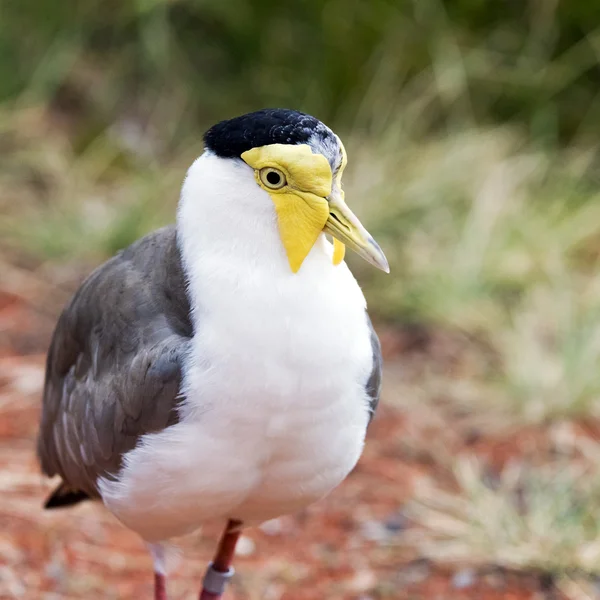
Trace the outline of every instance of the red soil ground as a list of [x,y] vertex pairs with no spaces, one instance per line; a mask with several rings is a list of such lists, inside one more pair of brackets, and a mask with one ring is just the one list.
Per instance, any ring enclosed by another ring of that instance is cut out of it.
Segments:
[[[331,495],[299,515],[283,518],[245,533],[236,562],[237,574],[226,596],[230,600],[366,600],[389,599],[520,600],[540,598],[539,582],[533,577],[506,574],[492,568],[485,572],[446,568],[430,563],[402,544],[403,532],[412,525],[401,512],[416,479],[424,474],[436,476],[436,465],[407,452],[403,439],[411,424],[411,415],[384,403],[370,429],[365,452],[355,472]],[[43,353],[53,322],[13,296],[0,293],[0,598],[48,599],[152,598],[151,561],[141,541],[95,503],[85,503],[71,510],[43,511],[41,506],[52,485],[39,474],[34,451],[44,362]],[[220,527],[213,523],[199,533],[178,541],[169,584],[170,597],[174,600],[197,598],[203,570],[215,547]],[[480,454],[500,464],[508,452],[519,452],[512,440],[478,440],[471,446]],[[387,331],[385,348],[389,358],[398,361],[407,349]]]

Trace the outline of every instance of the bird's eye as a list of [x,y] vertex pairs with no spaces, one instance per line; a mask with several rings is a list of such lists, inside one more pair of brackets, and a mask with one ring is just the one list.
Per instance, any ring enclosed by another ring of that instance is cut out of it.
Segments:
[[267,167],[260,170],[260,178],[263,184],[267,187],[273,189],[279,189],[286,185],[286,179],[284,174],[279,170],[271,167]]

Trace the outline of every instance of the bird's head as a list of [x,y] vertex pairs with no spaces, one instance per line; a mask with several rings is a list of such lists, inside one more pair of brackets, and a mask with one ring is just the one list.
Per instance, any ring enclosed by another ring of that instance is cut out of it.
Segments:
[[346,151],[339,137],[316,118],[293,110],[279,109],[265,109],[218,123],[206,132],[204,139],[206,150],[220,158],[242,161],[243,167],[253,171],[255,181],[275,207],[279,232],[292,271],[297,272],[321,234],[326,232],[334,238],[334,264],[340,263],[343,259],[346,245],[370,263],[385,272],[389,272],[388,263],[382,250],[345,203],[342,178],[347,161]]

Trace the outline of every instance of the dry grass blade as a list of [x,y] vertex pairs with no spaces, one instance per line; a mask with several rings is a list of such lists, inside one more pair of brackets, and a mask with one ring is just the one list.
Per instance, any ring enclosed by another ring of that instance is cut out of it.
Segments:
[[497,478],[490,477],[481,463],[472,458],[460,458],[455,465],[456,491],[444,490],[425,480],[418,486],[415,499],[409,509],[411,516],[422,527],[410,534],[408,542],[415,544],[423,555],[440,562],[476,565],[496,564],[510,569],[526,571],[536,570],[564,576],[600,575],[600,475],[597,464],[574,461],[534,468],[518,463],[508,464]]

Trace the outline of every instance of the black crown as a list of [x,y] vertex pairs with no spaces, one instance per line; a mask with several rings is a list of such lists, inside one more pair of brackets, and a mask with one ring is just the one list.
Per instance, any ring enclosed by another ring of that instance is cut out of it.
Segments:
[[239,157],[242,153],[253,148],[273,144],[290,144],[294,145],[306,143],[316,135],[322,139],[333,137],[333,133],[320,120],[301,112],[288,109],[263,109],[261,110],[220,122],[209,129],[204,136],[205,147],[220,157],[227,158]]

